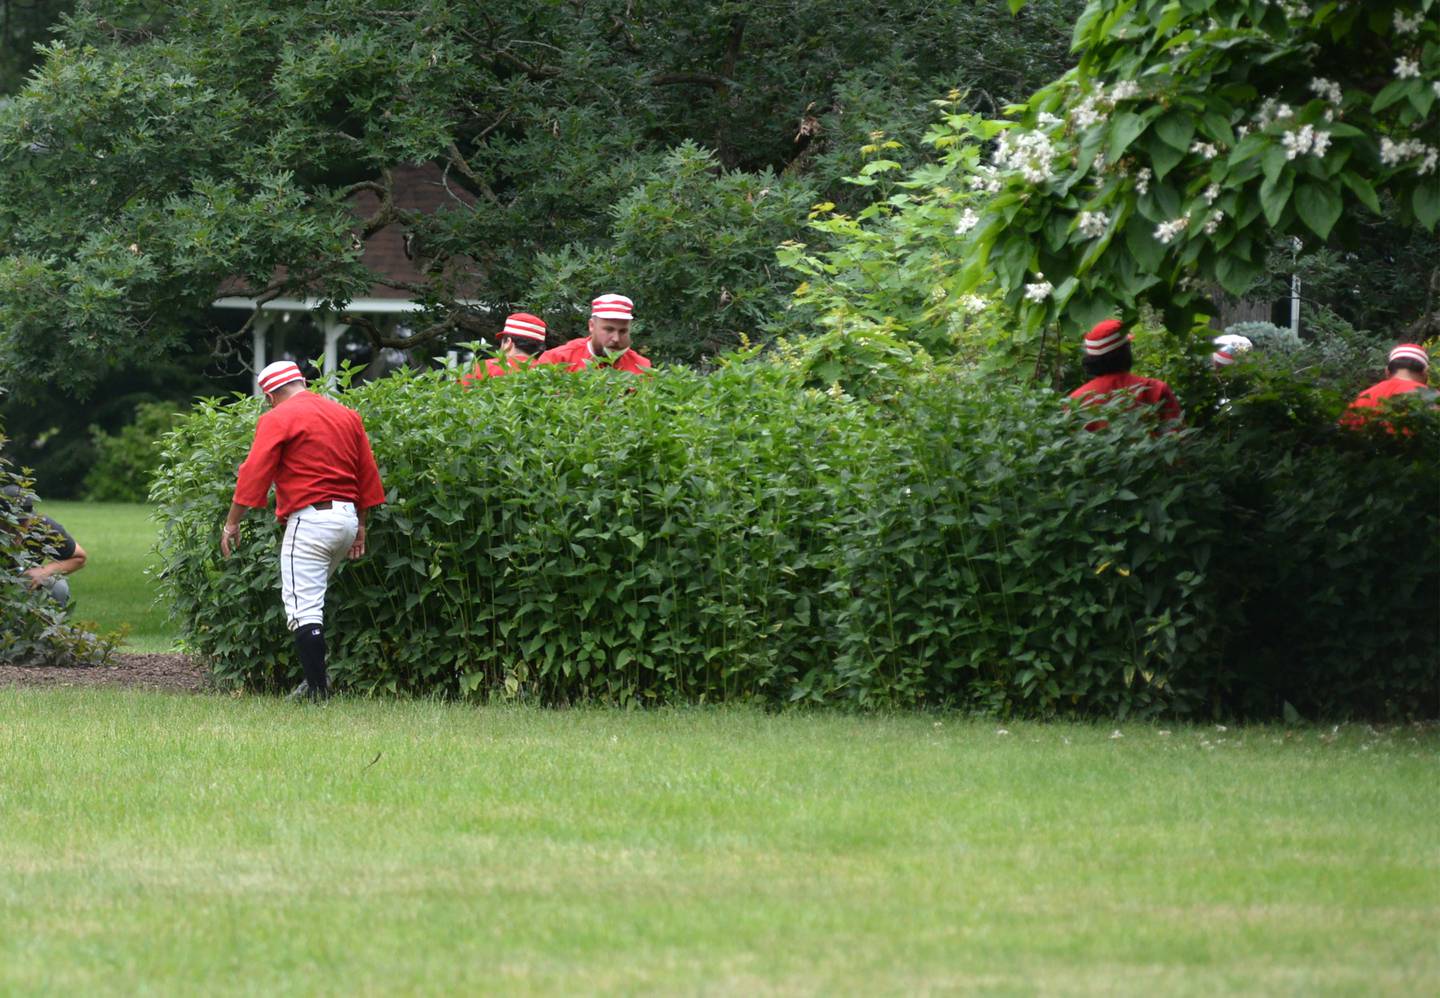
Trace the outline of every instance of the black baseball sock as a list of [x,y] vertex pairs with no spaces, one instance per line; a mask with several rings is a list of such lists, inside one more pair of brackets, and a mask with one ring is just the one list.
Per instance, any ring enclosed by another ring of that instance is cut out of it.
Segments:
[[294,643],[312,696],[322,697],[328,694],[328,684],[326,672],[326,652],[323,628],[319,623],[299,626],[294,632]]

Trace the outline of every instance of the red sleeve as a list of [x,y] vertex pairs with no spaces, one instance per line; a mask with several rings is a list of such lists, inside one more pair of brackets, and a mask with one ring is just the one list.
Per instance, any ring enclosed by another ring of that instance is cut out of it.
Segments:
[[1172,390],[1168,385],[1162,383],[1162,387],[1159,412],[1162,422],[1172,422],[1179,423],[1183,422],[1183,414],[1180,406]]
[[281,455],[285,445],[287,427],[282,420],[271,418],[273,412],[262,415],[257,424],[256,433],[249,454],[239,468],[233,501],[238,504],[254,508],[266,508],[269,491],[275,479]]
[[363,420],[356,413],[355,424],[357,433],[358,465],[356,470],[357,486],[357,503],[362,510],[383,504],[385,500],[385,494],[371,446],[363,425]]

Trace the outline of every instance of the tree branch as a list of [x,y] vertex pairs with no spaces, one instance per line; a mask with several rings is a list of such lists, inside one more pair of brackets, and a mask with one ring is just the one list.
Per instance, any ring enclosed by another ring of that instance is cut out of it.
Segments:
[[493,204],[499,204],[500,200],[488,183],[472,169],[461,153],[456,143],[452,141],[447,150],[447,166],[442,176],[447,192],[449,191],[448,178],[448,171],[452,166],[473,186]]

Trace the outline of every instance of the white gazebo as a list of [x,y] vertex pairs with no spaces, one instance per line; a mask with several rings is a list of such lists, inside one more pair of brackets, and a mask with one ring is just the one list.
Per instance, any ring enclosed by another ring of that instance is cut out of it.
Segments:
[[250,324],[252,344],[252,393],[260,394],[255,376],[269,362],[268,347],[271,332],[277,323],[289,323],[300,315],[309,315],[319,327],[324,337],[322,372],[328,377],[339,369],[339,340],[351,325],[342,319],[348,314],[374,315],[377,325],[395,327],[402,325],[404,316],[421,311],[423,306],[414,300],[367,298],[351,300],[343,313],[320,309],[321,303],[315,299],[278,298],[261,303],[252,297],[233,295],[220,298],[212,303],[214,307],[259,312]]

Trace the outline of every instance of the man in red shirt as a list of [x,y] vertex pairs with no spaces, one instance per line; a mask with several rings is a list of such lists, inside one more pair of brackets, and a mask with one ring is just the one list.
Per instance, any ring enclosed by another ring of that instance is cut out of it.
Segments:
[[651,366],[651,361],[630,347],[633,304],[630,298],[616,294],[605,294],[593,300],[588,336],[575,339],[541,354],[536,363],[565,365],[568,370],[578,371],[594,364],[608,365],[623,371],[642,373]]
[[1364,390],[1350,405],[1340,419],[1341,425],[1353,428],[1363,426],[1388,399],[1395,396],[1428,389],[1428,355],[1424,348],[1416,344],[1405,343],[1397,346],[1390,351],[1386,370],[1387,378]]
[[[1092,379],[1070,394],[1069,398],[1086,405],[1098,405],[1125,394],[1134,400],[1128,408],[1151,406],[1164,428],[1173,432],[1181,428],[1182,412],[1173,392],[1165,382],[1132,374],[1133,358],[1130,343],[1133,338],[1118,320],[1108,319],[1097,323],[1085,337],[1082,365]],[[1109,424],[1104,420],[1095,420],[1085,426],[1091,431],[1102,429]]]
[[329,697],[323,622],[324,603],[329,577],[347,554],[352,560],[364,555],[367,510],[386,500],[367,434],[357,413],[330,399],[307,391],[303,375],[294,363],[281,361],[262,369],[257,381],[270,409],[259,418],[251,450],[239,469],[232,505],[222,530],[221,551],[228,558],[239,540],[239,524],[248,508],[264,508],[272,482],[276,490],[276,517],[287,524],[280,552],[282,600],[305,678],[292,696]]
[[486,359],[459,380],[461,384],[468,387],[485,378],[501,376],[516,371],[522,363],[529,360],[544,349],[547,327],[543,320],[531,314],[520,312],[509,315],[498,338],[499,350],[499,359]]

